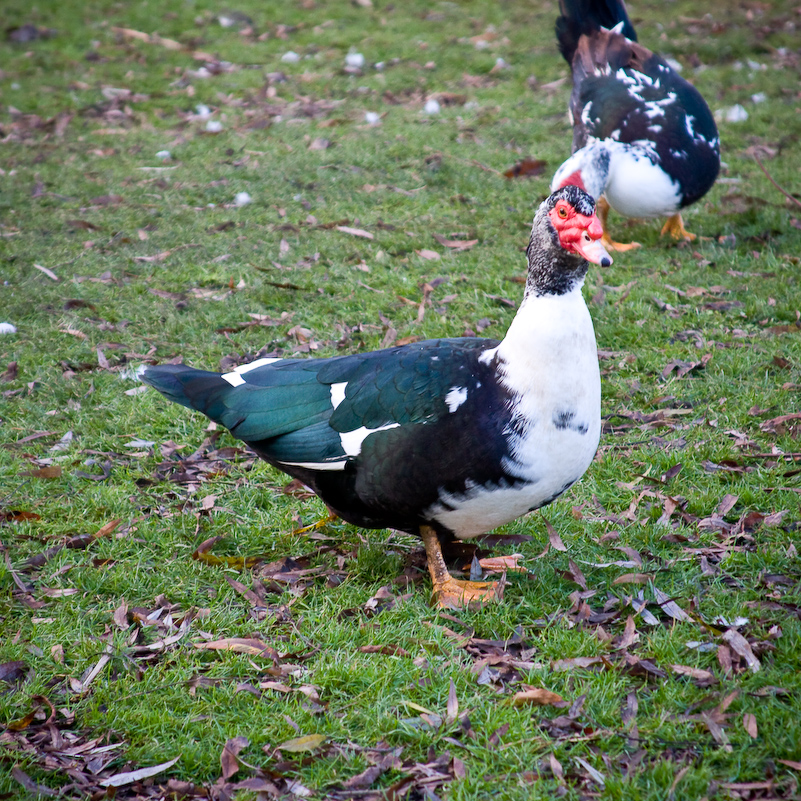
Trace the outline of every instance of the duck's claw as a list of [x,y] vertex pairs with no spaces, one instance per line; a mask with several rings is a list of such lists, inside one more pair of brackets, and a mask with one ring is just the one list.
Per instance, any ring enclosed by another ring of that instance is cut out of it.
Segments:
[[677,213],[666,220],[661,232],[661,236],[669,234],[676,240],[682,239],[686,241],[692,241],[696,239],[696,235],[689,232],[685,229],[682,219],[681,214]]
[[501,601],[503,597],[504,584],[503,580],[494,582],[478,582],[459,580],[449,576],[448,578],[435,584],[432,593],[432,599],[437,607],[444,609],[475,609],[480,608],[489,603]]

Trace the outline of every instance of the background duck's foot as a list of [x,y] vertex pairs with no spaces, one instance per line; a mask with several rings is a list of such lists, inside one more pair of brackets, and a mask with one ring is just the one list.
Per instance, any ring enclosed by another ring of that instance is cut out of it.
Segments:
[[601,241],[604,247],[608,250],[613,250],[621,252],[635,249],[641,247],[641,244],[636,242],[624,243],[617,242],[611,239],[605,231]]
[[492,582],[477,582],[461,580],[448,576],[448,578],[434,585],[432,599],[440,609],[473,609],[480,608],[488,603],[501,601],[503,597],[504,581]]
[[596,213],[604,231],[601,242],[607,250],[613,250],[621,252],[641,247],[639,243],[634,242],[628,243],[619,243],[612,240],[608,233],[607,218],[611,207],[602,195],[596,202]]
[[682,219],[681,214],[677,213],[666,220],[661,232],[661,236],[669,234],[675,239],[683,239],[686,241],[692,241],[696,239],[696,235],[689,232],[685,229]]

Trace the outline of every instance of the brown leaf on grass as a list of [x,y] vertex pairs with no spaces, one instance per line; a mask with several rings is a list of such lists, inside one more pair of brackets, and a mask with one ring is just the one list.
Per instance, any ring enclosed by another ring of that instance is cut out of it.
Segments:
[[226,650],[253,656],[259,656],[266,659],[270,659],[276,663],[279,661],[279,656],[277,651],[259,639],[253,638],[226,638],[209,642],[194,643],[195,647],[202,650]]
[[118,195],[103,195],[92,198],[89,202],[91,205],[108,206],[121,204],[124,200],[122,196]]
[[353,236],[359,237],[371,240],[374,239],[374,235],[369,232],[362,229],[354,228],[348,226],[336,225],[336,230],[349,234]]
[[576,669],[584,669],[593,667],[604,663],[603,657],[574,657],[555,660],[551,663],[551,669],[555,672],[561,672]]
[[156,775],[168,769],[178,762],[179,756],[167,762],[133,771],[117,774],[99,782],[101,787],[119,787],[146,779]]
[[730,628],[722,635],[722,639],[729,645],[731,649],[745,660],[748,667],[754,673],[759,671],[761,666],[759,659],[754,654],[751,646],[742,634],[740,634],[735,628]]
[[758,735],[758,730],[757,721],[755,715],[751,713],[745,713],[743,717],[743,727],[746,732],[752,739],[756,739]]
[[12,382],[16,380],[19,372],[18,364],[15,360],[8,363],[5,371],[0,376],[0,382]]
[[[33,796],[56,796],[56,791],[44,785],[40,785],[31,779],[18,765],[14,765],[11,770],[11,777],[20,784]],[[8,797],[12,797],[10,794]]]
[[59,478],[62,474],[62,468],[58,465],[50,465],[35,470],[20,472],[18,475],[36,478],[49,479]]
[[27,664],[23,661],[19,660],[15,660],[0,664],[0,681],[10,684],[18,682],[26,676]]
[[428,249],[421,249],[414,252],[422,258],[428,260],[439,260],[442,258],[438,252]]
[[548,162],[542,160],[529,158],[525,158],[516,163],[510,168],[506,170],[503,174],[507,179],[526,177],[533,177],[542,174]]
[[624,584],[646,584],[654,577],[650,574],[640,573],[626,573],[615,578],[612,583],[613,585]]
[[588,590],[586,579],[577,564],[571,559],[569,561],[569,571],[559,571],[565,578],[575,583],[584,590]]
[[249,745],[249,739],[243,736],[238,736],[227,740],[223,747],[220,757],[221,770],[223,779],[227,780],[237,773],[239,769],[238,755],[243,749]]
[[654,584],[653,589],[656,601],[663,611],[672,618],[680,622],[689,622],[693,619],[685,612],[666,594],[657,588]]
[[332,144],[331,140],[322,137],[318,137],[313,139],[309,145],[307,150],[324,150],[330,148]]
[[795,770],[801,771],[801,761],[788,760],[784,759],[777,759],[776,761],[789,767]]
[[459,704],[455,684],[451,678],[449,685],[449,692],[446,704],[446,715],[445,722],[448,724],[452,723],[457,720],[459,711]]
[[613,648],[620,650],[624,650],[628,648],[639,640],[639,635],[636,630],[636,625],[633,617],[629,615],[626,621],[623,634],[621,635],[613,641]]
[[359,647],[358,651],[365,653],[372,654],[376,653],[393,656],[398,656],[411,658],[411,654],[403,648],[397,645],[366,645]]
[[718,662],[725,676],[730,676],[733,671],[733,662],[731,649],[725,645],[722,644],[718,646],[717,655]]
[[675,664],[671,664],[670,668],[679,675],[687,676],[695,680],[697,685],[703,687],[710,686],[717,683],[717,678],[710,671],[683,665]]
[[440,244],[446,247],[457,250],[466,250],[471,248],[476,245],[479,241],[478,239],[468,240],[456,240],[448,239],[444,236],[434,232],[433,236]]
[[563,543],[559,534],[549,520],[543,518],[548,532],[550,546],[558,551],[565,552],[567,551],[567,547]]
[[778,436],[783,436],[788,434],[795,439],[801,438],[801,412],[798,412],[780,416],[766,421],[760,424],[760,430],[767,433],[772,433]]
[[530,688],[517,692],[512,698],[512,704],[517,707],[528,705],[555,705],[564,704],[564,698],[558,694],[543,688],[530,687]]
[[309,734],[288,740],[281,744],[276,746],[276,750],[285,751],[292,753],[299,753],[313,751],[320,747],[327,739],[326,735],[320,734]]

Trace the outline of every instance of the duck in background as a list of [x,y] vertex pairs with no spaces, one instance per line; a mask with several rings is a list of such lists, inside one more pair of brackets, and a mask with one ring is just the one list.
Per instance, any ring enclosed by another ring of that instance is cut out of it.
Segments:
[[527,249],[528,271],[524,298],[503,340],[464,338],[431,340],[377,351],[320,359],[262,359],[222,374],[176,365],[149,366],[141,379],[175,402],[202,412],[245,442],[263,459],[308,485],[341,519],[366,528],[391,528],[419,535],[424,542],[437,605],[453,609],[500,599],[503,584],[456,580],[449,574],[441,553],[441,541],[473,538],[554,501],[582,476],[591,463],[599,443],[601,386],[593,325],[581,291],[589,261],[606,267],[612,261],[600,242],[602,231],[591,196],[570,184],[552,194],[538,208]]
[[663,59],[637,43],[637,35],[627,15],[623,0],[559,0],[561,15],[556,21],[556,35],[561,53],[571,66],[573,85],[569,106],[573,127],[573,155],[560,166],[552,181],[552,191],[570,183],[581,187],[596,199],[598,216],[604,228],[604,244],[608,249],[627,250],[640,245],[616,243],[608,235],[607,218],[610,207],[627,217],[669,217],[661,233],[688,240],[696,238],[684,228],[680,210],[700,199],[713,185],[720,168],[720,142],[713,116],[700,93]]

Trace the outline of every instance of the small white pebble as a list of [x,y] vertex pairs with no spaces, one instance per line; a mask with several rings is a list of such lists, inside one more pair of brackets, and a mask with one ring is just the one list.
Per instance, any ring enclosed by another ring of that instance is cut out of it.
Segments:
[[478,109],[480,104],[476,101],[475,100],[471,100],[466,103],[465,102],[464,109],[469,110]]
[[385,68],[385,64],[382,60],[381,62],[377,62],[374,66],[374,67],[377,71],[381,71]]
[[227,28],[232,27],[236,24],[236,20],[231,17],[222,14],[218,16],[218,21],[221,27]]
[[210,120],[206,123],[205,130],[210,133],[218,133],[223,130],[223,126],[221,122],[216,120]]
[[0,325],[0,335],[8,335],[17,333],[17,328],[12,324],[8,322],[2,322]]
[[236,206],[241,207],[253,202],[250,194],[246,192],[240,192],[236,194],[234,201]]
[[14,90],[18,90],[22,87],[21,86],[19,83],[15,82],[11,84],[11,89]]
[[216,204],[212,203],[208,203],[207,206],[207,208],[215,208],[216,206]]
[[425,104],[424,109],[425,114],[439,114],[441,109],[440,105],[436,99],[429,99]]
[[496,58],[495,69],[498,70],[506,69],[510,66],[502,57]]
[[193,71],[189,71],[191,76],[197,78],[205,79],[211,77],[212,73],[205,67],[201,67],[197,70]]
[[379,125],[381,120],[381,115],[375,112],[369,111],[365,113],[365,120],[369,125],[374,126]]
[[289,51],[281,56],[281,61],[287,63],[296,63],[300,61],[300,55],[293,51]]
[[675,71],[680,73],[683,69],[682,64],[675,59],[668,57],[665,60],[669,67]]
[[767,69],[765,65],[759,62],[755,61],[751,59],[747,59],[746,62],[750,69],[755,71],[759,71]]
[[165,161],[171,159],[171,154],[169,150],[160,150],[155,154],[157,158]]
[[755,104],[758,104],[767,101],[767,95],[763,92],[752,94],[751,99]]
[[356,52],[351,52],[346,55],[345,60],[346,65],[353,68],[360,69],[364,66],[365,62],[365,58],[363,54]]
[[209,117],[212,113],[210,108],[204,104],[198,104],[195,108],[195,112],[197,116],[204,117]]
[[741,104],[736,104],[725,111],[725,121],[734,123],[746,121],[749,116],[745,108]]

